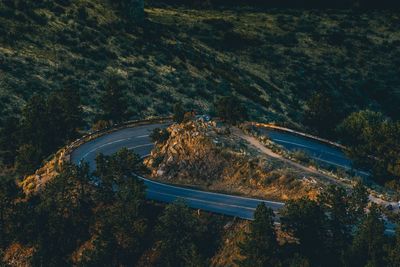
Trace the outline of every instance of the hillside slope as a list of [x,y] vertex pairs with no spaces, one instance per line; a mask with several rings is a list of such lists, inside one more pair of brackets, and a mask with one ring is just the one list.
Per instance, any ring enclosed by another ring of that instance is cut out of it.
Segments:
[[208,191],[218,191],[268,199],[284,200],[300,198],[304,196],[315,198],[324,183],[319,181],[319,176],[309,172],[295,168],[284,162],[263,154],[228,128],[224,126],[219,126],[214,122],[189,121],[181,124],[173,124],[167,128],[169,138],[164,141],[159,140],[149,157],[145,159],[145,165],[151,170],[152,178],[165,182],[190,186],[196,186]]
[[[132,117],[169,113],[173,103],[180,99],[190,108],[208,112],[216,96],[232,92],[239,95],[249,108],[251,116],[263,120],[272,120],[301,126],[307,100],[315,93],[327,93],[340,108],[341,113],[367,107],[380,110],[394,117],[399,116],[399,93],[400,38],[399,15],[388,11],[361,13],[349,11],[317,11],[272,9],[263,11],[256,8],[225,9],[213,10],[146,6],[147,18],[143,26],[133,25],[119,18],[117,10],[108,0],[61,0],[57,1],[0,1],[0,112],[2,116],[18,111],[28,98],[35,93],[45,94],[67,85],[79,87],[88,121],[93,120],[98,112],[98,98],[103,89],[104,80],[108,77],[119,77],[129,104],[129,110]],[[13,2],[24,3],[12,6]]]

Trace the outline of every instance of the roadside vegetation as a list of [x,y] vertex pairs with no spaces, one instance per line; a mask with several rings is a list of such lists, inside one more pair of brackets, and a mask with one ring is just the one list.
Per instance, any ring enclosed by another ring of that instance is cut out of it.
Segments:
[[[0,189],[0,254],[2,263],[12,266],[66,266],[70,265],[93,266],[291,266],[398,266],[400,238],[384,236],[384,223],[376,206],[369,207],[369,213],[364,213],[368,201],[366,189],[358,183],[350,192],[335,186],[327,187],[315,201],[305,198],[289,201],[280,214],[280,227],[276,226],[273,212],[261,204],[256,209],[253,223],[191,210],[181,200],[165,206],[145,200],[145,186],[133,173],[143,168],[140,157],[124,149],[110,156],[99,155],[96,160],[98,168],[91,174],[86,163],[79,166],[68,165],[36,195],[27,196],[12,182],[2,182]],[[241,229],[239,235],[230,240],[226,239],[235,228]],[[228,253],[229,257],[220,257]]]
[[206,190],[285,201],[289,199],[297,199],[304,196],[315,199],[319,192],[319,188],[324,186],[328,181],[313,173],[298,169],[284,162],[264,154],[233,132],[238,128],[223,124],[219,125],[214,121],[205,122],[201,119],[195,119],[178,124],[174,124],[163,130],[155,129],[150,136],[156,144],[149,157],[145,159],[145,164],[151,172],[151,177],[166,182],[180,185],[193,186]]
[[[256,0],[247,2],[167,0],[147,1],[145,10],[141,9],[142,1],[74,0],[0,0],[0,265],[13,266],[275,266],[350,266],[361,267],[400,266],[400,230],[393,236],[384,235],[385,221],[378,207],[368,204],[366,189],[359,183],[350,190],[335,186],[323,186],[304,173],[294,171],[274,161],[255,157],[256,153],[231,136],[233,126],[218,130],[213,122],[202,122],[201,128],[192,121],[196,115],[211,114],[230,126],[245,120],[273,122],[342,142],[349,148],[348,154],[356,166],[370,171],[374,180],[400,193],[400,100],[399,89],[400,39],[399,12],[387,9],[368,10],[364,8],[389,6],[392,1],[336,1],[337,7],[353,7],[353,9],[296,9],[297,4],[287,1],[277,8],[269,8]],[[182,201],[166,205],[145,200],[145,185],[134,174],[145,169],[141,157],[125,149],[109,156],[98,155],[96,172],[91,173],[87,164],[58,166],[58,173],[39,190],[26,195],[20,184],[28,175],[41,177],[34,172],[59,149],[88,131],[103,129],[130,119],[172,114],[176,123],[169,130],[157,129],[149,137],[158,144],[145,164],[155,178],[219,191],[288,200],[279,217],[263,205],[258,206],[252,222],[192,210]],[[298,161],[308,162],[307,158],[299,152],[294,155]],[[301,7],[316,7],[306,0]]]
[[399,54],[398,12],[386,10],[341,10],[265,9],[255,6],[237,7],[233,5],[199,8],[195,5],[173,6],[173,1],[146,2],[146,17],[143,24],[138,25],[131,22],[124,13],[126,4],[118,5],[118,1],[97,0],[41,1],[27,1],[7,0],[0,3],[0,49],[2,81],[0,85],[0,116],[2,120],[10,115],[17,114],[34,93],[45,96],[69,84],[80,93],[86,122],[96,122],[101,112],[99,105],[106,84],[110,78],[119,80],[119,91],[126,104],[127,117],[136,118],[169,113],[176,102],[180,101],[189,110],[194,109],[202,113],[212,113],[215,97],[235,94],[248,109],[249,118],[265,121],[273,121],[301,128],[305,126],[322,134],[330,135],[338,122],[352,112],[360,109],[371,108],[395,119],[399,116],[397,84],[399,84],[397,69]]
[[356,167],[363,168],[372,172],[373,179],[381,183],[386,183],[395,190],[399,188],[400,170],[400,122],[392,120],[381,113],[368,110],[365,110],[353,113],[342,122],[338,127],[338,131],[343,141],[349,148],[348,154],[353,161]]

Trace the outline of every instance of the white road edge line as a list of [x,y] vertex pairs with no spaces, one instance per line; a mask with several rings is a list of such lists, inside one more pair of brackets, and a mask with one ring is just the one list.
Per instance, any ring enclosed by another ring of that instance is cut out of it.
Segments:
[[227,197],[242,199],[253,201],[262,202],[279,205],[282,205],[283,207],[284,203],[283,202],[279,202],[266,200],[254,198],[250,198],[239,196],[226,194],[211,192],[199,190],[196,190],[183,187],[169,185],[164,183],[157,182],[153,180],[149,179],[139,175],[137,175],[137,177],[145,181],[159,185],[171,188],[183,190],[193,192],[198,192],[211,195],[215,195]]
[[[104,147],[110,145],[120,142],[132,139],[133,138],[142,138],[149,137],[149,135],[140,135],[142,136],[131,137],[117,140],[107,143],[101,145],[91,150],[85,154],[82,158],[83,159],[87,157],[90,154],[95,151],[99,150],[99,149]],[[137,147],[134,147],[131,149],[135,148]],[[132,148],[127,148],[130,149]]]
[[228,206],[236,208],[246,209],[248,210],[255,211],[256,209],[257,208],[253,208],[242,206],[231,204],[224,203],[211,201],[199,199],[197,198],[187,197],[183,197],[178,195],[166,193],[159,192],[152,190],[146,190],[146,192],[150,192],[150,193],[163,195],[175,197],[179,199],[186,199],[201,202],[208,203],[220,206]]
[[113,144],[127,140],[131,139],[129,138],[123,138],[125,139],[121,139],[107,143],[106,143],[95,148],[91,150],[84,155],[81,160],[85,158],[90,154],[93,152],[98,150],[103,147]]
[[[301,144],[284,140],[280,139],[275,139],[271,138],[272,141],[276,141],[278,142],[290,144],[295,145],[301,147],[308,148],[315,151],[322,151],[320,150],[310,146],[308,146]],[[342,155],[335,153],[324,151],[323,153],[342,158]]]
[[141,145],[138,145],[133,147],[129,147],[128,150],[132,150],[133,149],[142,147],[153,146],[153,144],[145,144]]

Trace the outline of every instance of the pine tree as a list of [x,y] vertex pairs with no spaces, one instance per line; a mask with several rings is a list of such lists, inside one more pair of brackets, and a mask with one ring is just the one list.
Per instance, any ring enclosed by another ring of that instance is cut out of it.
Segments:
[[385,251],[384,249],[386,242],[384,234],[385,227],[380,214],[376,205],[373,204],[369,212],[362,222],[358,228],[355,236],[352,243],[348,260],[349,266],[360,267],[368,266],[369,267],[375,267],[386,266],[385,257]]
[[214,104],[216,113],[220,118],[229,123],[234,124],[243,120],[247,118],[247,111],[244,106],[239,100],[236,96],[230,95],[232,96],[225,96],[218,98],[216,102]]
[[328,95],[324,93],[318,93],[310,97],[306,104],[308,109],[305,112],[304,116],[304,120],[305,124],[323,136],[332,136],[334,132],[334,127],[340,122],[341,116],[338,111],[332,98]]
[[37,233],[37,251],[34,256],[33,263],[36,265],[47,264],[57,266],[64,266],[70,264],[70,260],[69,256],[76,248],[78,240],[85,240],[89,238],[89,227],[93,213],[94,204],[90,189],[91,178],[88,172],[87,164],[80,167],[69,165],[63,167],[61,173],[46,184],[45,190],[40,194],[40,201],[36,208],[37,217],[35,221],[35,230]]
[[257,267],[278,266],[279,264],[277,256],[279,246],[276,237],[274,226],[274,215],[273,211],[265,206],[265,202],[258,205],[254,214],[254,221],[251,222],[250,227],[250,232],[246,236],[245,241],[241,245],[241,254],[246,258],[239,262],[239,266],[248,267]]
[[14,164],[15,159],[19,141],[19,120],[14,117],[6,117],[0,126],[0,160],[6,165],[10,165]]
[[388,258],[388,267],[396,267],[400,266],[400,230],[399,225],[397,225],[396,230],[396,234],[395,241],[394,245],[390,248]]
[[291,235],[299,241],[299,244],[297,248],[301,255],[303,255],[310,260],[310,265],[320,265],[323,260],[326,253],[325,241],[326,237],[326,216],[323,210],[318,203],[307,198],[300,198],[302,199],[288,201],[281,213],[282,215],[281,220],[282,230]]
[[123,91],[119,83],[114,77],[108,80],[105,86],[104,91],[100,99],[100,106],[102,110],[102,116],[104,120],[112,121],[114,123],[119,123],[127,119],[127,104],[124,98]]
[[47,110],[47,127],[45,131],[48,136],[48,151],[45,151],[46,154],[52,152],[64,144],[65,136],[67,130],[67,126],[65,122],[65,115],[62,103],[62,100],[59,93],[53,93],[48,97],[46,102]]
[[144,20],[144,0],[120,0],[118,3],[121,13],[125,18],[126,19],[131,22],[140,23]]
[[349,197],[350,213],[352,217],[352,222],[355,226],[356,225],[363,219],[365,214],[365,210],[368,204],[369,198],[369,194],[366,188],[362,183],[361,181],[358,181],[354,186],[351,193]]
[[326,239],[327,252],[329,257],[326,261],[326,266],[337,266],[341,265],[343,256],[352,237],[351,233],[353,225],[352,214],[352,210],[349,203],[347,194],[344,188],[333,185],[330,186],[322,192],[318,199],[320,204],[324,209],[326,215],[327,213],[327,223],[328,231]]
[[183,107],[183,103],[180,101],[176,103],[175,104],[173,107],[173,118],[175,122],[179,123],[183,122],[185,115],[185,111]]
[[83,125],[83,112],[81,106],[81,102],[79,92],[78,90],[72,87],[68,86],[61,93],[61,103],[63,111],[64,120],[63,123],[65,128],[64,139],[68,141],[72,140],[78,136],[77,129]]
[[181,200],[167,206],[163,214],[159,219],[159,223],[156,228],[157,235],[161,241],[161,257],[162,265],[169,267],[192,266],[191,263],[195,261],[198,262],[202,262],[198,247],[199,240],[203,232],[204,232],[198,219],[194,216],[192,211]]
[[17,151],[17,154],[15,166],[18,173],[23,174],[27,174],[31,173],[37,169],[40,165],[42,161],[43,154],[41,150],[36,146],[29,144],[22,144]]
[[21,144],[29,144],[35,147],[38,151],[40,150],[44,154],[52,149],[49,148],[49,138],[53,138],[48,135],[48,116],[46,99],[38,95],[34,95],[27,103],[24,108],[22,112],[22,116],[20,128],[21,130]]

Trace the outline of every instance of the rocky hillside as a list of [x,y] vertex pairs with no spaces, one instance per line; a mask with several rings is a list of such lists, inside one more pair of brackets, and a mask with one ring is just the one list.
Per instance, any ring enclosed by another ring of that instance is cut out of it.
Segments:
[[209,112],[216,95],[235,93],[245,102],[251,116],[263,120],[271,120],[301,125],[308,100],[314,93],[327,93],[334,104],[340,103],[340,113],[368,107],[382,111],[394,117],[399,115],[399,86],[400,30],[398,13],[387,11],[364,12],[343,10],[329,11],[318,11],[233,7],[213,9],[179,8],[158,1],[156,6],[149,1],[146,5],[146,18],[143,25],[135,25],[122,18],[121,13],[110,1],[99,0],[17,1],[0,1],[0,112],[2,117],[16,113],[31,95],[36,93],[45,94],[66,86],[79,87],[88,121],[92,121],[99,112],[99,96],[104,90],[103,85],[108,77],[117,78],[128,102],[130,117],[169,113],[174,102],[181,99],[187,107]]
[[312,182],[307,175],[294,170],[275,159],[266,157],[250,146],[243,140],[230,133],[230,129],[223,126],[217,126],[215,122],[190,121],[182,124],[174,124],[168,128],[169,138],[165,141],[158,142],[150,157],[146,159],[145,163],[151,169],[153,178],[167,182],[192,186],[193,185],[210,190],[283,200],[298,198],[303,196],[316,197],[318,184]]

